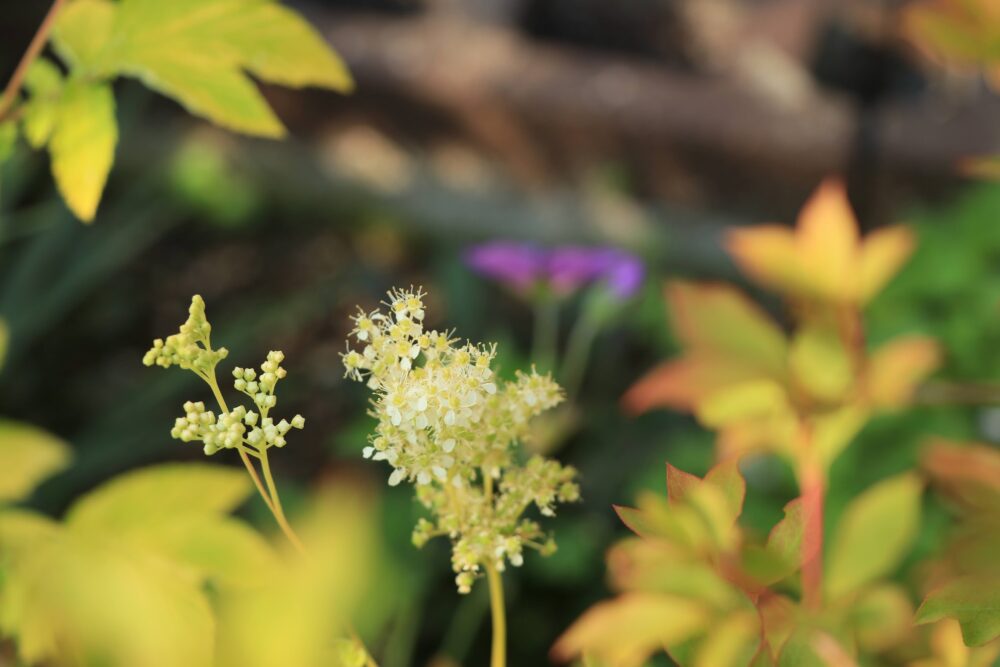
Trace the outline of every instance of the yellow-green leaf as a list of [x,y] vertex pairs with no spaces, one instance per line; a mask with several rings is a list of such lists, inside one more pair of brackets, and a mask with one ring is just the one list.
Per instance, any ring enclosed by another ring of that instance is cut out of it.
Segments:
[[29,552],[38,540],[47,538],[56,535],[60,529],[59,525],[51,519],[40,514],[26,510],[14,509],[2,509],[0,513],[0,557],[4,561],[9,561]]
[[[153,667],[208,667],[212,664],[214,621],[209,604],[196,581],[164,560],[113,546],[105,540],[98,540],[64,531],[47,540],[36,542],[29,555],[17,559],[5,574],[4,595],[0,597],[0,624],[5,634],[16,637],[18,650],[24,663],[63,665],[94,664]],[[96,660],[80,662],[80,656],[88,656]]]
[[749,612],[731,614],[713,627],[696,651],[693,663],[694,667],[743,667],[749,664],[756,653],[760,642],[760,621],[756,613]]
[[991,577],[965,577],[954,580],[932,591],[926,598],[918,610],[916,618],[918,623],[929,623],[945,618],[954,618],[960,623],[966,646],[980,646],[1000,636],[1000,575]]
[[905,556],[918,531],[922,485],[916,474],[906,473],[880,482],[864,492],[849,505],[836,528],[831,545],[825,581],[826,590],[831,599],[836,599],[892,571]]
[[[68,65],[88,72],[94,69],[103,53],[112,34],[116,9],[115,4],[109,0],[75,0],[66,5],[60,12],[53,29],[52,40],[55,50]],[[108,72],[97,72],[104,75]]]
[[25,138],[32,147],[38,149],[44,146],[48,141],[56,122],[63,85],[62,74],[52,62],[44,58],[39,58],[33,62],[26,74],[24,87],[32,95],[24,105],[22,122]]
[[217,36],[237,53],[243,66],[252,74],[266,81],[292,87],[318,86],[346,92],[353,88],[353,81],[343,62],[313,27],[296,13],[275,1],[244,2],[245,7],[235,12],[231,18],[218,26]]
[[853,604],[850,611],[850,620],[859,644],[867,651],[875,653],[885,650],[895,645],[906,637],[912,627],[913,607],[904,589],[894,585],[882,585],[863,592]]
[[85,532],[107,532],[118,534],[147,530],[150,524],[176,521],[181,517],[210,517],[228,513],[246,499],[252,487],[242,471],[218,465],[200,464],[164,464],[124,474],[115,478],[77,501],[68,513],[67,522],[71,528]]
[[771,380],[763,379],[738,384],[715,392],[702,401],[697,408],[696,415],[705,426],[716,428],[736,422],[777,415],[788,410],[788,402],[784,387]]
[[62,440],[34,426],[7,420],[0,420],[0,501],[18,500],[24,497],[33,490],[38,483],[65,467],[70,459],[70,449]]
[[796,381],[817,401],[831,403],[841,401],[852,384],[854,373],[849,352],[836,331],[828,327],[807,326],[798,332],[793,340],[790,352],[790,365]]
[[0,122],[0,165],[7,161],[12,154],[16,145],[18,134],[16,123],[11,121]]
[[617,667],[638,667],[651,655],[663,650],[664,645],[681,642],[704,629],[710,618],[704,607],[694,602],[670,596],[631,593],[593,606],[560,637],[551,652],[558,659],[567,660],[586,652]]
[[53,175],[60,191],[68,206],[78,218],[85,222],[93,220],[113,161],[117,137],[114,98],[109,84],[74,80],[67,84],[60,100],[55,123],[49,143]]

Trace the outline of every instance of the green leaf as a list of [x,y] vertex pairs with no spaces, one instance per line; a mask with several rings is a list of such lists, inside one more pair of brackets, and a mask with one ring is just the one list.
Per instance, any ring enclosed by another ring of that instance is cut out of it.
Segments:
[[825,580],[826,590],[831,599],[836,599],[892,571],[905,556],[916,535],[919,525],[922,484],[915,474],[907,473],[880,482],[857,497],[848,507],[836,528],[832,542]]
[[955,618],[961,626],[964,640],[967,646],[978,646],[988,643],[1000,635],[1000,577],[994,576],[960,578],[950,582],[931,592],[917,611],[916,618],[917,623],[929,623],[945,618]]
[[65,467],[70,459],[70,449],[64,442],[52,435],[36,427],[21,423],[7,420],[0,420],[0,501],[18,500],[28,495],[38,483]]
[[148,531],[151,524],[177,521],[181,517],[211,517],[227,513],[245,501],[252,488],[243,471],[222,466],[205,464],[164,464],[124,474],[115,478],[77,501],[67,515],[67,526],[82,532],[107,532],[119,535],[137,531]]
[[114,157],[117,134],[114,99],[110,85],[103,83],[74,80],[67,84],[59,104],[55,123],[49,143],[53,175],[64,200],[76,216],[84,222],[90,222],[95,215]]
[[66,5],[60,12],[52,32],[52,43],[59,56],[71,67],[85,71],[93,70],[99,63],[99,59],[105,49],[112,34],[116,9],[116,5],[109,0],[75,0]]
[[0,165],[7,161],[13,153],[16,146],[18,133],[16,123],[9,121],[0,122]]
[[842,399],[853,383],[854,371],[849,353],[836,331],[827,327],[810,326],[801,330],[793,340],[789,356],[789,363],[796,381],[812,396],[819,401],[833,403]]

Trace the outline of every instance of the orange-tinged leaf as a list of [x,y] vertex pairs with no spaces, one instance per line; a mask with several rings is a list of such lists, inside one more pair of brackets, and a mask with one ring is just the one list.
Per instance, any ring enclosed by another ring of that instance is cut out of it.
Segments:
[[686,498],[693,488],[702,482],[701,478],[686,472],[668,463],[666,476],[668,497],[672,503],[677,503],[684,502]]
[[844,291],[855,281],[854,264],[858,247],[858,232],[856,220],[847,198],[847,193],[843,183],[837,180],[826,180],[816,191],[805,204],[798,218],[797,241],[798,260],[805,270],[803,274],[809,282],[809,290],[837,301],[844,295]]
[[912,230],[902,226],[893,226],[877,230],[866,236],[861,248],[859,261],[860,303],[866,303],[883,288],[907,260],[912,253],[916,243]]
[[708,472],[703,483],[710,484],[718,488],[723,494],[727,502],[729,511],[734,522],[742,512],[746,491],[746,482],[739,469],[737,458],[733,457],[719,463]]
[[922,467],[930,476],[937,489],[966,508],[994,511],[1000,506],[1000,452],[994,447],[972,443],[957,443],[935,438],[923,454],[921,463]]
[[780,376],[783,372],[787,346],[784,334],[772,320],[754,303],[735,288],[724,284],[699,284],[676,282],[667,287],[667,296],[677,336],[691,351],[704,353],[758,368],[763,372]]
[[939,346],[933,339],[921,336],[909,336],[894,340],[880,347],[871,354],[868,360],[864,381],[868,401],[873,407],[886,408],[899,408],[908,404],[919,384],[940,365],[941,355]]
[[648,657],[662,650],[665,645],[681,642],[704,629],[710,618],[706,607],[698,603],[672,596],[637,593],[629,593],[612,600],[595,604],[559,638],[551,652],[556,660],[568,660],[586,652],[617,667],[639,667]]
[[640,414],[656,407],[667,407],[680,410],[690,411],[709,394],[736,383],[742,382],[761,376],[758,369],[730,362],[722,358],[703,354],[689,356],[661,364],[633,385],[622,398],[623,408],[631,414]]
[[[980,156],[967,159],[960,161],[959,168],[962,173],[973,178],[991,181],[1000,182],[1000,156]],[[993,69],[992,77],[995,89],[1000,90],[1000,67]]]

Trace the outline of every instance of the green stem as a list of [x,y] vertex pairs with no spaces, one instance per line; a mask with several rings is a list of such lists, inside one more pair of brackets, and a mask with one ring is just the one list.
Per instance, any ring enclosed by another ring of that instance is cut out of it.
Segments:
[[532,359],[542,371],[554,370],[558,335],[558,302],[551,293],[546,292],[535,297],[534,306],[534,323],[532,353]]
[[583,379],[591,349],[600,329],[599,320],[593,313],[592,309],[585,309],[574,325],[568,341],[566,354],[562,366],[560,376],[568,397],[571,401],[578,392]]
[[301,554],[305,555],[306,551],[301,541],[285,517],[276,486],[270,468],[266,448],[262,448],[260,454],[261,465],[265,481],[273,504],[271,508],[274,516],[277,522],[288,539]]
[[0,97],[0,120],[8,113],[14,102],[29,68],[44,47],[50,33],[54,25],[55,19],[65,0],[54,0],[54,1],[17,66],[11,78]]

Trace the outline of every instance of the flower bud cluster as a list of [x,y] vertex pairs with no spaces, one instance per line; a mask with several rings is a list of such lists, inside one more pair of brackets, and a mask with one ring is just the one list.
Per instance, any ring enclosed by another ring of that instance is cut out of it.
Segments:
[[212,350],[210,341],[211,326],[206,317],[204,301],[200,295],[195,295],[189,308],[189,317],[181,326],[179,332],[164,339],[155,339],[152,348],[147,351],[143,358],[144,365],[148,366],[157,365],[165,368],[176,365],[184,369],[193,370],[203,377],[214,370],[215,366],[229,354],[226,348]]
[[518,372],[514,381],[501,382],[491,367],[496,347],[459,343],[446,333],[424,329],[423,292],[401,289],[389,293],[388,312],[358,313],[352,335],[362,349],[349,349],[343,356],[347,376],[366,383],[374,391],[373,412],[379,423],[363,453],[366,458],[386,461],[392,469],[387,482],[394,486],[404,481],[415,483],[419,500],[430,510],[434,520],[421,519],[412,536],[418,547],[436,535],[449,535],[453,545],[452,562],[460,592],[466,592],[486,565],[503,571],[506,562],[520,566],[524,547],[541,548],[548,543],[537,523],[520,517],[533,504],[544,514],[551,515],[554,504],[578,499],[574,469],[535,456],[523,465],[516,463],[514,447],[528,431],[532,417],[560,403],[563,392],[549,376]]
[[[270,351],[258,374],[255,370],[237,367],[233,370],[234,387],[251,398],[257,410],[249,410],[241,405],[230,411],[225,409],[218,413],[208,410],[203,402],[188,402],[183,405],[184,415],[176,419],[170,435],[184,442],[203,442],[205,455],[211,455],[223,449],[250,447],[252,451],[263,452],[270,447],[284,447],[289,430],[304,428],[305,421],[302,415],[295,415],[290,421],[283,419],[276,421],[268,414],[276,405],[275,388],[278,381],[286,377],[286,370],[279,364],[285,359],[282,351]],[[176,365],[193,370],[218,392],[214,367],[226,356],[226,349],[211,350],[209,338],[211,327],[205,316],[205,304],[197,294],[192,300],[189,319],[182,325],[179,333],[168,337],[165,342],[158,338],[143,360],[146,365],[159,365],[165,367]]]

